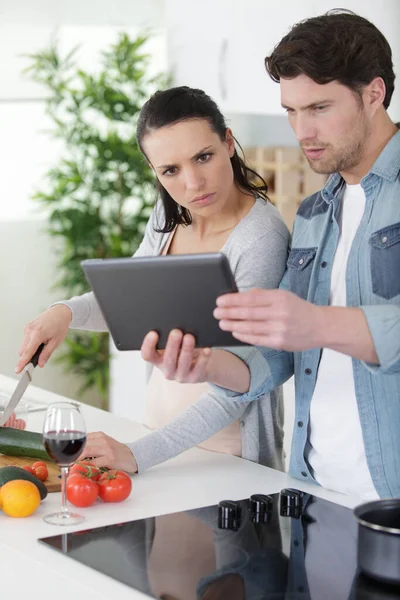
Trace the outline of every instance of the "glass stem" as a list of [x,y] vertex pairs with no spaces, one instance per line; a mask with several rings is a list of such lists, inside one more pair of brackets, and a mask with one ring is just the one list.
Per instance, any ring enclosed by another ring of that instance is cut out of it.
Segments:
[[68,514],[67,504],[66,489],[66,483],[68,472],[68,466],[61,466],[61,483],[62,503],[61,510],[64,515]]

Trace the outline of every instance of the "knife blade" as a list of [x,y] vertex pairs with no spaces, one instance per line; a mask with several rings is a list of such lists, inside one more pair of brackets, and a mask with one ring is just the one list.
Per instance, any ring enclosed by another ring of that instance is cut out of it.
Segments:
[[29,384],[31,383],[33,370],[37,365],[40,354],[44,347],[44,344],[41,344],[36,351],[31,360],[23,369],[21,377],[2,414],[0,417],[0,427],[4,425],[12,414],[17,406]]

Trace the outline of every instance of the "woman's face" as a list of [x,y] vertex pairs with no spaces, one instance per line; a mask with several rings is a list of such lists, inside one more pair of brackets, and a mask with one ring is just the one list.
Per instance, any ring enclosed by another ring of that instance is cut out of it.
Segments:
[[214,131],[206,119],[193,119],[166,126],[147,134],[144,138],[142,145],[146,155],[159,181],[173,199],[193,215],[208,217],[221,211],[227,202],[234,188],[233,170],[230,160],[234,152],[234,142],[231,131],[227,129],[226,138],[223,142]]

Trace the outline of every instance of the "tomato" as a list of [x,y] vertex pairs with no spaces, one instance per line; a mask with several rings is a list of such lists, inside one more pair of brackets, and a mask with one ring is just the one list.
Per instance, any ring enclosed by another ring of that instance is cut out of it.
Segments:
[[106,502],[119,502],[125,500],[130,495],[132,487],[132,482],[130,476],[125,473],[126,472],[115,470],[109,470],[101,475],[98,481],[99,489],[99,495],[102,500]]
[[43,482],[47,480],[48,476],[48,471],[47,466],[43,465],[45,466],[38,466],[36,467],[32,466],[34,473],[34,474],[39,480]]
[[95,481],[99,479],[101,472],[99,468],[93,465],[88,461],[80,461],[71,466],[69,470],[69,474],[80,473]]
[[32,468],[34,468],[34,469],[38,467],[42,466],[47,468],[47,466],[45,462],[43,461],[37,461],[32,464]]
[[87,507],[92,505],[98,497],[99,491],[99,487],[97,483],[81,473],[75,473],[67,476],[66,492],[68,501],[75,506],[80,507]]
[[20,467],[24,470],[25,470],[33,475],[35,475],[35,473],[34,469],[30,466],[26,465],[27,466]]

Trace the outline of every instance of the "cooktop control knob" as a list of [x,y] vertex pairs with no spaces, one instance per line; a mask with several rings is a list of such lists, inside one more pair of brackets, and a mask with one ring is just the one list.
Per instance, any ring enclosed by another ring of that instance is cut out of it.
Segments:
[[302,491],[292,488],[287,488],[282,490],[280,496],[280,512],[281,516],[291,517],[298,518],[301,516],[303,504],[303,498],[304,494]]
[[225,500],[218,503],[218,527],[221,529],[228,529],[233,531],[237,531],[239,529],[241,521],[241,507],[238,502],[227,500]]
[[269,524],[271,518],[273,506],[273,499],[271,496],[260,494],[255,494],[250,497],[249,502],[250,520],[254,523]]

